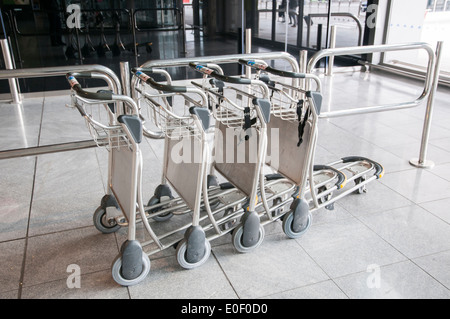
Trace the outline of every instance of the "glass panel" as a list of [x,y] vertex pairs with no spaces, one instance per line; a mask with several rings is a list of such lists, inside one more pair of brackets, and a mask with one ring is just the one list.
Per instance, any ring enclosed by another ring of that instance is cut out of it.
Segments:
[[[425,42],[431,44],[434,49],[438,41],[444,41],[450,44],[450,1],[446,0],[419,0],[415,1],[414,6],[410,5],[410,1],[404,0],[397,0],[392,3],[390,22],[388,28],[387,39],[386,43],[390,44],[410,42]],[[390,52],[385,55],[384,62],[391,63],[401,66],[417,66],[424,69],[428,60],[427,54],[422,50],[412,51]],[[444,44],[441,61],[441,71],[446,73],[450,72],[450,46]]]
[[272,13],[273,1],[271,0],[259,0],[258,3],[258,13],[259,17],[258,22],[259,26],[258,27],[258,37],[262,39],[264,39],[271,40],[272,30]]

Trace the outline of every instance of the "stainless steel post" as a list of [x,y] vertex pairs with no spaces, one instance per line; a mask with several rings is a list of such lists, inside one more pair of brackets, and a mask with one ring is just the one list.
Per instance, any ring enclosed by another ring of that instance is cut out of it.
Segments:
[[130,77],[130,73],[129,62],[125,61],[126,62],[120,62],[120,71],[122,86],[123,90],[123,94],[127,96],[131,96],[131,90],[130,83],[131,85]]
[[[299,59],[299,63],[300,73],[306,73],[307,69],[308,59],[308,51],[306,50],[301,50],[300,52]],[[308,91],[310,86],[309,84],[309,80],[305,79],[302,79],[300,82],[300,88],[303,90]],[[302,94],[302,98],[305,98],[304,94]]]
[[[6,68],[8,70],[12,70],[13,68],[13,64],[9,47],[8,40],[3,38],[0,42],[2,50]],[[22,102],[21,99],[18,89],[17,83],[15,78],[9,78],[8,81],[9,83],[12,102],[16,104],[20,104]]]
[[181,15],[182,23],[182,27],[183,37],[182,35],[183,43],[183,54],[187,54],[186,34],[186,26],[185,15],[186,9],[185,11],[185,6],[183,3],[182,8],[182,17]]
[[[332,27],[331,25],[330,42],[329,48],[331,49],[334,49],[336,45],[336,33],[337,27],[338,26],[334,25]],[[333,71],[334,60],[334,56],[332,55],[331,54],[328,61],[327,76],[331,76]]]
[[[252,33],[250,28],[247,28],[245,31],[245,54],[250,54],[252,50],[252,41],[251,36],[252,38]],[[251,67],[245,67],[245,74],[246,78],[251,78]]]
[[438,86],[440,70],[440,65],[442,52],[443,42],[439,41],[437,44],[436,53],[435,64],[433,72],[433,80],[431,90],[427,101],[427,105],[424,124],[419,158],[414,158],[410,160],[410,165],[420,168],[430,168],[434,167],[434,162],[426,159],[429,137],[431,126],[432,114],[433,110],[434,98]]

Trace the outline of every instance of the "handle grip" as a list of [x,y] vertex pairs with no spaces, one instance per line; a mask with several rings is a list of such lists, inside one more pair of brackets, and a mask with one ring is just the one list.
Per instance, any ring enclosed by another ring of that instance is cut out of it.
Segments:
[[110,101],[113,99],[112,94],[113,96],[112,92],[109,91],[91,92],[84,90],[76,79],[72,74],[72,73],[65,74],[68,81],[71,87],[78,95],[87,99],[96,100],[101,100]]
[[212,69],[204,66],[198,63],[192,62],[188,65],[195,70],[201,73],[206,74],[216,79],[220,80],[224,82],[235,84],[240,84],[247,85],[252,84],[251,80],[246,78],[230,77],[231,76],[222,75],[218,73]]
[[177,86],[167,85],[161,84],[157,82],[152,78],[143,72],[143,69],[141,69],[133,68],[132,71],[139,79],[143,81],[149,85],[153,88],[160,91],[176,93],[187,93],[188,89],[184,86]]
[[249,60],[239,59],[239,63],[243,65],[251,67],[259,70],[263,70],[273,74],[276,75],[283,77],[295,78],[299,78],[303,79],[307,76],[303,73],[294,72],[290,71],[285,71],[273,68],[262,63],[259,63],[253,60]]

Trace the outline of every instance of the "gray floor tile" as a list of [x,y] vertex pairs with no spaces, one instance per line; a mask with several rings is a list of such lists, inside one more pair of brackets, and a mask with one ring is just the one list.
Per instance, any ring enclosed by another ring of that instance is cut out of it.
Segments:
[[95,154],[95,148],[81,151],[43,155],[38,158],[37,170],[31,214],[30,227],[30,234],[35,235],[92,225],[92,217],[104,194],[103,183]]
[[70,104],[70,95],[62,96],[45,98],[44,105],[44,111],[40,139],[40,145],[45,145],[78,141],[88,140],[92,139],[86,126],[84,118],[79,113],[76,109],[66,107],[66,104]]
[[130,293],[132,299],[237,299],[236,294],[212,254],[205,264],[197,268],[189,270],[185,270],[178,265],[175,257],[170,257],[162,258],[152,261],[150,272],[146,279],[138,285],[129,287]]
[[[437,165],[433,167],[430,171],[432,173],[440,177],[446,179],[444,180],[450,181],[450,163],[443,164],[439,165],[440,164],[434,163],[437,164]],[[431,158],[430,159],[431,161]]]
[[414,169],[410,170],[392,173],[388,173],[379,181],[383,184],[410,200],[416,203],[420,203],[445,198],[450,194],[450,182],[433,174],[426,170],[422,169]]
[[13,290],[11,291],[10,291],[2,293],[0,291],[0,299],[5,300],[19,299],[18,298],[19,290]]
[[[398,144],[398,145],[383,147],[388,151],[399,157],[408,161],[414,158],[418,158],[420,154],[421,144],[420,142],[416,141],[417,142]],[[430,142],[428,145],[426,159],[433,161],[436,164],[442,164],[450,162],[450,150],[447,151],[443,149],[436,146]],[[414,168],[414,167],[410,165],[410,168]]]
[[388,211],[362,216],[359,218],[363,222],[385,240],[409,258],[413,258],[450,249],[450,225],[430,213],[417,205],[413,205]]
[[354,216],[358,216],[369,213],[378,212],[400,207],[408,206],[414,203],[381,183],[381,182],[377,180],[366,185],[367,193],[359,194],[350,194],[338,201],[340,205],[344,207],[349,212]]
[[0,104],[0,111],[2,115],[0,118],[0,149],[3,150],[33,147],[37,145],[41,121],[42,108],[43,102],[43,98],[34,98],[23,101],[22,105]]
[[[424,271],[409,261],[406,261],[385,266],[382,266],[374,271],[362,272],[335,279],[335,283],[352,299],[431,299],[435,298],[440,299],[444,298],[446,299],[450,298],[450,291],[439,283]],[[374,277],[379,275],[378,280]]]
[[83,228],[34,237],[31,237],[28,241],[24,279],[24,287],[30,286],[55,280],[62,279],[66,279],[71,275],[67,271],[68,265],[78,265],[82,274],[110,269],[113,260],[118,254],[118,250],[114,234],[109,235],[101,234],[93,227]]
[[262,297],[269,299],[349,299],[332,280],[322,282],[295,289],[289,290],[276,294],[268,296]]
[[[446,137],[448,138],[436,139],[430,141],[430,145],[433,145],[445,151],[450,152],[450,137]],[[448,120],[447,122],[447,127],[448,125]]]
[[228,279],[233,286],[239,298],[257,298],[278,293],[321,281],[329,278],[301,248],[295,240],[289,239],[284,235],[278,235],[266,236],[262,245],[254,251],[244,254],[237,253],[231,244],[214,247],[213,251]]
[[129,299],[128,288],[117,285],[112,278],[110,270],[85,274],[81,273],[79,280],[79,287],[73,286],[75,283],[72,278],[52,281],[32,286],[22,288],[21,299]]
[[35,164],[35,157],[26,157],[28,158],[6,159],[0,161],[0,187],[2,190],[0,193],[0,202],[2,203],[0,207],[0,216],[2,217],[0,221],[0,241],[10,240],[25,237],[27,231],[27,227],[30,208],[31,197],[33,186],[33,180]]
[[413,262],[415,263],[434,278],[450,290],[450,271],[449,273],[450,265],[450,251],[446,251],[439,253],[430,255],[414,259],[413,258]]
[[430,212],[434,215],[440,218],[444,221],[450,224],[450,208],[449,210],[450,202],[450,198],[446,198],[441,200],[433,201],[420,204],[420,206],[424,208]]
[[399,261],[407,259],[371,230],[353,217],[331,223],[316,225],[313,224],[308,232],[301,238],[297,240],[312,259],[332,278],[334,278],[356,272],[365,270],[367,266],[374,263],[381,265]]
[[0,267],[0,293],[5,293],[11,290],[18,289],[20,284],[22,265],[24,254],[25,240],[15,240],[17,241],[12,241],[0,243],[0,258],[2,267]]

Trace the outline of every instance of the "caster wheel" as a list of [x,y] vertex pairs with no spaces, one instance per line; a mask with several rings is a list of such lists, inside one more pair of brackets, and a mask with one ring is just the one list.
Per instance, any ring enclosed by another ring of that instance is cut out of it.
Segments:
[[238,252],[245,253],[249,252],[256,248],[260,246],[264,239],[265,233],[264,227],[260,225],[259,232],[259,238],[257,242],[253,246],[249,247],[247,247],[242,244],[243,232],[243,227],[244,226],[240,225],[233,232],[232,237],[232,241],[233,245]]
[[141,273],[137,278],[133,279],[127,279],[122,276],[122,271],[121,273],[122,265],[122,258],[120,255],[114,260],[112,268],[112,274],[113,278],[119,285],[126,286],[130,286],[135,285],[139,283],[146,278],[150,270],[151,265],[149,257],[144,253],[142,253],[142,262],[143,268]]
[[[172,218],[173,216],[174,215],[170,212],[163,214],[153,217],[154,220],[158,222],[163,222],[168,220]],[[160,203],[160,200],[156,197],[154,196],[149,200],[148,205],[150,207]],[[165,208],[164,206],[149,210],[149,213],[154,213]]]
[[177,260],[180,266],[184,268],[185,269],[193,269],[202,265],[207,261],[211,253],[211,246],[209,241],[205,239],[205,250],[204,255],[198,262],[194,263],[190,263],[190,262],[186,260],[186,254],[187,246],[186,241],[184,238],[178,245],[176,251]]
[[[366,185],[364,185],[355,190],[355,191],[356,194],[360,194],[367,193],[367,190]],[[355,185],[357,185],[365,181],[367,179],[363,176],[356,179],[355,180]]]
[[108,219],[107,218],[106,209],[101,206],[97,208],[97,209],[94,213],[93,217],[93,221],[94,225],[101,233],[108,234],[113,233],[120,229],[122,227],[121,226],[117,224],[116,220],[114,218]]
[[[220,226],[221,230],[225,231],[235,226],[237,219],[236,218],[231,220],[230,220],[226,222],[221,225]],[[234,209],[233,208],[229,208],[227,209],[226,209],[223,215],[223,217],[229,216],[233,214],[234,213]]]
[[[283,207],[277,209],[273,211],[272,212],[272,217],[275,217],[281,214],[282,214],[283,210]],[[282,198],[280,197],[278,197],[274,199],[272,205],[273,206],[279,205],[282,201]]]
[[294,218],[294,213],[291,211],[286,214],[286,215],[283,221],[282,226],[284,233],[290,238],[295,239],[300,237],[306,233],[310,226],[312,221],[312,217],[310,213],[309,213],[307,218],[305,222],[301,225],[301,229],[299,231],[295,231],[292,229],[292,225]]

